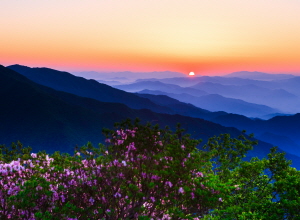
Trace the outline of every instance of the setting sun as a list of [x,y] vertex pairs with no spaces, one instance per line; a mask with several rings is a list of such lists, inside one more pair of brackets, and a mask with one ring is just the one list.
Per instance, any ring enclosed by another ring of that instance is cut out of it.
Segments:
[[189,75],[190,76],[194,76],[196,74],[194,72],[190,72]]

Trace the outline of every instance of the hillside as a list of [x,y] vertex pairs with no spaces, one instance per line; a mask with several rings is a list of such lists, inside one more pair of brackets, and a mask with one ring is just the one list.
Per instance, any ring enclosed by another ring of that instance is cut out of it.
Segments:
[[159,123],[161,127],[168,126],[175,128],[178,123],[196,138],[201,138],[205,140],[211,136],[223,133],[230,133],[233,137],[241,134],[237,129],[224,127],[215,123],[199,119],[177,115],[159,114],[146,109],[140,110],[132,109],[123,104],[115,103],[105,103],[93,99],[81,97],[71,94],[55,90],[35,83],[23,76],[7,68],[0,66],[0,97],[3,104],[1,110],[0,119],[1,123],[0,132],[0,140],[1,144],[9,144],[13,141],[21,140],[24,144],[33,146],[36,150],[40,150],[44,149],[50,152],[57,150],[69,153],[76,144],[81,145],[86,144],[88,140],[96,144],[103,141],[104,137],[100,134],[103,127],[112,128],[114,123],[129,118],[134,118],[139,117],[144,123],[148,122]]
[[140,109],[146,108],[158,112],[164,113],[168,113],[172,112],[169,109],[159,106],[147,99],[142,98],[130,93],[119,90],[98,82],[95,80],[88,80],[84,78],[75,76],[69,73],[55,70],[47,68],[32,68],[24,66],[18,65],[13,65],[8,67],[9,68],[25,76],[29,79],[37,83],[54,89],[60,91],[71,93],[79,96],[91,98],[104,102],[121,103],[126,104],[129,108]]

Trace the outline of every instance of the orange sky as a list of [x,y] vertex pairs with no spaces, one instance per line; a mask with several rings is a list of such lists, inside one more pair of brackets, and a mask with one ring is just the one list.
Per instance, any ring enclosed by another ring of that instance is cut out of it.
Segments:
[[2,65],[21,64],[31,66],[45,66],[61,70],[74,71],[168,71],[176,71],[186,73],[193,71],[197,74],[208,75],[212,74],[219,75],[242,70],[278,73],[300,73],[300,1],[296,0],[238,0],[135,0],[47,0],[43,1],[29,0],[2,0],[0,10],[0,61]]

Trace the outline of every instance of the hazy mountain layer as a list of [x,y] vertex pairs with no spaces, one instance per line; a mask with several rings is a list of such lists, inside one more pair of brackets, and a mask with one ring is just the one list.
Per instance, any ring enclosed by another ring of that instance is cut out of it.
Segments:
[[123,82],[129,82],[138,79],[153,77],[157,78],[157,79],[169,77],[181,77],[185,76],[185,74],[177,72],[165,71],[143,72],[132,72],[128,71],[118,72],[102,72],[90,71],[87,71],[83,72],[75,72],[72,74],[79,76],[84,76],[84,78],[100,80],[117,80]]
[[230,113],[240,114],[249,117],[260,117],[264,118],[266,115],[276,113],[281,111],[269,107],[264,105],[260,105],[246,102],[241,100],[223,97],[219,95],[214,94],[206,95],[198,97],[183,93],[184,94],[176,94],[158,91],[147,90],[143,90],[138,93],[152,94],[155,95],[165,95],[173,98],[183,102],[192,104],[200,108],[206,109],[213,112],[220,111],[224,111]]
[[184,88],[177,85],[172,84],[168,84],[157,81],[144,81],[140,82],[130,84],[114,86],[114,87],[125,91],[132,92],[137,92],[145,89],[154,90],[159,90],[165,92],[173,93],[178,94],[183,93],[192,94],[198,96],[206,95],[207,93],[201,90],[192,88]]
[[[245,79],[234,77],[213,77],[204,76],[200,77],[188,77],[170,78],[155,80],[163,83],[167,83],[185,87],[186,88],[193,88],[212,94],[218,94],[225,97],[239,99],[248,102],[262,105],[266,105],[288,114],[294,114],[300,112],[300,77],[295,77],[287,79],[268,81]],[[148,87],[143,89],[156,90],[161,90]],[[194,96],[200,96],[196,93],[187,93]],[[148,81],[144,79],[138,82],[143,82]],[[155,79],[147,79],[152,82]]]
[[228,74],[222,77],[235,77],[247,79],[261,80],[266,81],[277,80],[294,78],[295,76],[296,75],[288,74],[271,74],[260,72],[254,71],[256,72],[243,71],[239,71],[241,72],[236,72],[229,74]]
[[297,112],[298,109],[300,109],[300,99],[295,95],[283,89],[270,89],[251,84],[247,85],[238,86],[234,85],[223,85],[218,83],[205,82],[199,83],[191,87],[197,89],[202,90],[210,94],[218,94],[224,96],[224,97],[240,99],[249,102],[257,104],[263,104],[275,108],[279,109],[280,111],[291,112]]

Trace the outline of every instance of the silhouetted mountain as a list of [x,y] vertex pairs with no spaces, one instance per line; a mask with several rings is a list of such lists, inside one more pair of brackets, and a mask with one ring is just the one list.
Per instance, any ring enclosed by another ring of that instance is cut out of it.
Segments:
[[90,141],[95,144],[104,140],[101,131],[103,127],[112,128],[114,123],[129,118],[134,118],[138,117],[144,122],[158,123],[163,127],[167,125],[174,129],[179,122],[194,138],[201,138],[206,141],[211,136],[223,133],[229,133],[233,136],[238,136],[241,132],[234,128],[227,128],[217,124],[205,120],[177,115],[159,114],[146,109],[140,110],[131,109],[125,105],[116,103],[104,103],[93,99],[81,97],[71,94],[55,90],[35,83],[23,76],[7,68],[0,66],[0,96],[2,103],[0,118],[0,144],[10,144],[11,141],[21,140],[26,145],[31,145],[36,150],[46,150],[50,152],[57,150],[64,152],[71,152],[75,144],[82,145]]
[[207,93],[203,91],[197,89],[191,88],[185,88],[172,84],[168,84],[157,81],[143,81],[141,82],[133,83],[131,84],[114,86],[114,87],[125,91],[132,92],[137,92],[145,89],[152,90],[157,90],[165,92],[173,93],[178,94],[182,93],[193,94],[197,96],[200,96],[208,94]]
[[287,79],[295,77],[294,75],[290,74],[272,74],[260,72],[254,71],[255,72],[243,71],[239,71],[241,72],[236,72],[229,74],[228,74],[222,77],[235,77],[247,79],[262,80],[267,81],[274,80]]
[[[176,94],[158,91],[143,90],[138,93],[158,95],[165,95],[173,98],[183,102],[192,104],[200,108],[215,112],[218,111],[224,111],[230,113],[241,114],[250,117],[262,117],[266,115],[276,113],[281,111],[269,107],[264,105],[260,105],[246,102],[241,100],[223,97],[219,95],[214,94],[206,95],[198,97],[187,94]],[[206,118],[209,119],[211,118]]]
[[266,132],[258,136],[257,137],[257,138],[263,141],[270,143],[274,145],[279,146],[287,152],[293,154],[300,156],[299,153],[300,149],[300,145],[298,144],[297,144],[289,138],[285,136],[273,134],[269,132]]
[[47,68],[32,68],[24,66],[18,65],[15,65],[7,67],[25,76],[29,79],[39,84],[52,88],[56,90],[62,91],[74,94],[79,96],[91,98],[101,101],[106,102],[121,103],[125,104],[130,107],[136,109],[141,109],[146,108],[157,112],[166,113],[171,113],[170,109],[165,108],[156,104],[145,98],[139,97],[134,94],[126,92],[116,89],[104,84],[98,82],[94,80],[88,80],[84,78],[75,76],[69,73],[55,70]]

